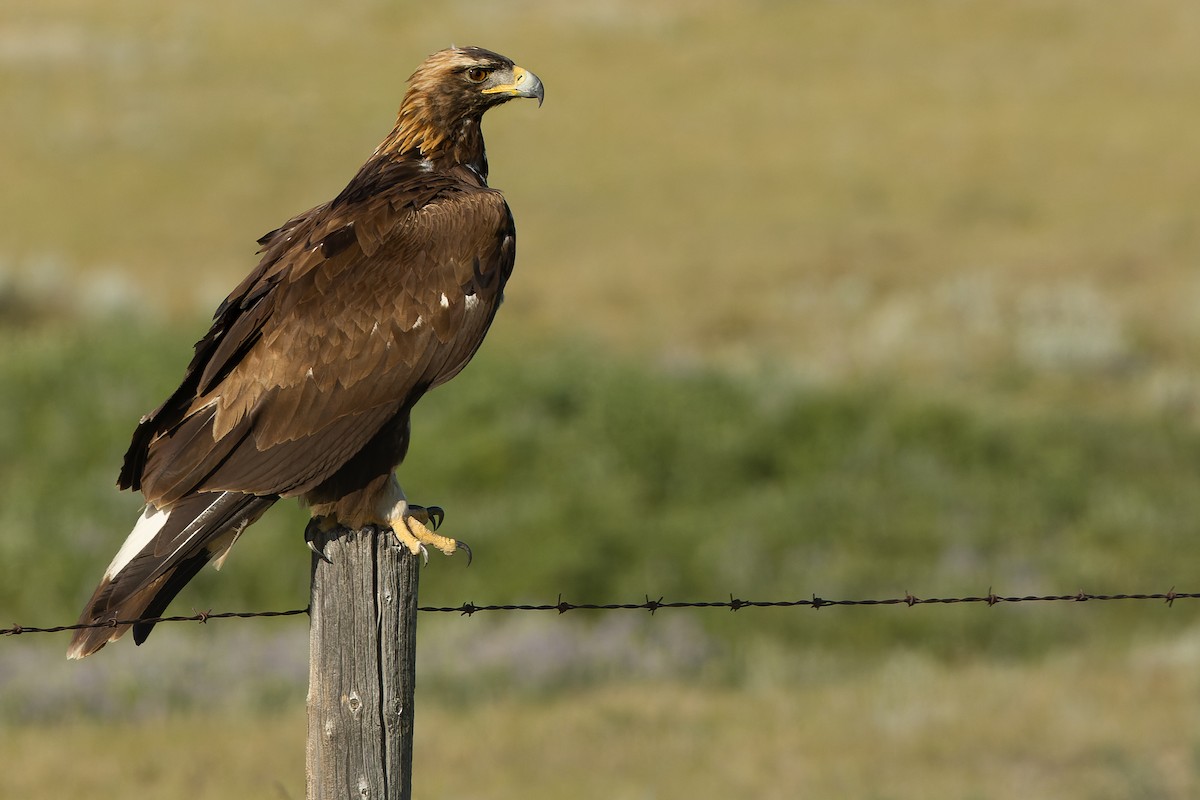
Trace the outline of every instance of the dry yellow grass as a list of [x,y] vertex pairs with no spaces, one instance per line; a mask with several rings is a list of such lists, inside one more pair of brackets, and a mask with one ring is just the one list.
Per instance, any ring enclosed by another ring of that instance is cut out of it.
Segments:
[[177,307],[208,306],[252,265],[252,239],[298,210],[332,196],[386,131],[408,72],[424,53],[452,42],[479,42],[516,56],[544,76],[549,94],[544,108],[503,109],[488,120],[494,184],[507,190],[521,227],[521,257],[501,329],[521,335],[580,335],[673,358],[719,357],[740,364],[782,359],[803,375],[838,380],[891,374],[940,389],[1073,389],[1069,399],[1190,413],[1200,397],[1193,357],[1198,345],[1195,211],[1200,195],[1192,133],[1200,127],[1200,6],[1176,0],[1114,5],[1062,0],[726,4],[613,0],[576,7],[544,1],[451,5],[240,3],[169,5],[137,0],[102,7],[76,0],[13,0],[0,13],[0,92],[15,113],[1,132],[0,265],[26,282],[83,286],[89,303],[129,281]]
[[[671,685],[604,686],[557,694],[549,703],[507,698],[498,686],[494,700],[453,707],[419,698],[414,784],[415,796],[536,800],[567,797],[611,800],[744,797],[766,800],[802,797],[1020,800],[1148,797],[1190,799],[1200,787],[1194,719],[1200,700],[1200,633],[1146,648],[1131,655],[1074,654],[1038,664],[968,664],[951,667],[902,652],[879,664],[831,662],[807,670],[806,679],[785,687],[769,680],[759,689],[727,690]],[[26,798],[302,798],[304,717],[298,711],[275,717],[183,716],[157,722],[73,724],[0,732],[6,767],[0,774],[0,796]]]

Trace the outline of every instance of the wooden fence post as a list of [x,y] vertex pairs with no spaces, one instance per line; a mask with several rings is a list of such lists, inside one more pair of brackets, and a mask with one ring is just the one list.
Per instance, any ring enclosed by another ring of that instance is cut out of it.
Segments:
[[377,534],[369,530],[340,532],[325,543],[326,561],[313,557],[310,633],[310,681],[308,697],[307,800],[344,800],[351,797],[378,800],[410,800],[413,737],[417,601],[419,562],[387,532]]

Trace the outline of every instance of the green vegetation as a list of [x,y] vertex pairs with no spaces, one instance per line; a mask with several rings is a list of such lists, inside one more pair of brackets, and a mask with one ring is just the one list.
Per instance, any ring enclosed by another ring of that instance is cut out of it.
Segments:
[[[579,602],[636,600],[647,594],[677,599],[895,596],[909,590],[945,596],[957,594],[1160,591],[1189,582],[1179,566],[1200,558],[1193,520],[1200,518],[1200,434],[1173,418],[1068,414],[1061,411],[987,413],[906,392],[893,385],[832,389],[801,386],[774,375],[740,379],[710,368],[655,370],[587,346],[544,345],[499,335],[475,365],[417,410],[414,447],[400,475],[411,496],[446,506],[450,531],[473,544],[476,564],[434,559],[422,589],[426,603],[551,601],[559,594]],[[3,478],[14,490],[0,513],[0,526],[37,535],[4,537],[0,546],[0,608],[25,623],[55,623],[71,618],[134,520],[137,500],[110,487],[134,419],[164,395],[186,360],[188,336],[143,324],[61,331],[10,332],[0,364],[5,453],[38,455],[35,459],[6,459]],[[1034,614],[1002,609],[923,609],[917,613],[786,612],[704,615],[712,634],[750,630],[830,647],[874,648],[903,642],[936,652],[1022,655],[1086,638],[1102,629],[1108,641],[1178,624],[1184,615],[1110,606],[1095,609],[1045,608]],[[305,602],[308,554],[300,539],[304,515],[289,502],[240,542],[223,575],[207,575],[180,600],[200,608],[294,607]]]

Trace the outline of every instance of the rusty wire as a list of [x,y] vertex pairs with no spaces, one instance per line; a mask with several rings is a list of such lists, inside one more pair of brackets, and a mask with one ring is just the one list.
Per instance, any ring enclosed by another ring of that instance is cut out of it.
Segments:
[[[1176,600],[1200,599],[1200,593],[1177,592],[1173,588],[1163,593],[1092,594],[1081,591],[1071,594],[1010,596],[1000,595],[990,591],[986,595],[958,597],[920,597],[907,593],[902,597],[878,599],[827,599],[814,595],[809,599],[787,600],[744,600],[731,595],[728,600],[712,601],[666,601],[662,596],[655,600],[647,596],[642,603],[574,603],[563,600],[560,594],[556,603],[538,604],[493,604],[483,605],[465,602],[457,606],[420,606],[419,612],[456,613],[462,616],[471,616],[479,612],[554,611],[560,614],[578,610],[614,611],[621,610],[646,610],[652,614],[661,609],[696,608],[724,608],[733,611],[749,608],[776,608],[805,607],[816,609],[838,606],[905,606],[963,604],[985,604],[989,606],[1028,602],[1142,601],[1159,600],[1171,607]],[[296,616],[309,613],[309,607],[285,611],[223,612],[202,611],[189,616],[172,616],[42,627],[14,624],[7,628],[0,628],[0,635],[7,636],[35,633],[52,633],[90,628],[115,627],[139,623],[194,622],[205,623],[214,619]]]

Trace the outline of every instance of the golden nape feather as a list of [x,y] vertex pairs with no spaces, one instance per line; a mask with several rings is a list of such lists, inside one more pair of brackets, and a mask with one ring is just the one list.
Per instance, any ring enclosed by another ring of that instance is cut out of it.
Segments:
[[263,237],[260,263],[219,306],[209,331],[198,343],[179,387],[137,426],[117,484],[144,494],[147,509],[101,580],[78,622],[103,626],[78,630],[69,647],[70,658],[86,657],[133,627],[136,642],[145,641],[154,623],[131,621],[158,615],[206,562],[220,562],[241,533],[280,498],[297,497],[307,504],[322,527],[375,525],[389,529],[416,555],[430,546],[452,554],[459,542],[426,529],[429,514],[409,504],[393,473],[408,449],[410,412],[423,395],[456,375],[476,353],[495,316],[515,260],[515,227],[506,201],[487,185],[488,165],[479,121],[487,110],[514,98],[544,99],[542,81],[507,58],[482,48],[464,47],[434,53],[412,74],[394,128],[341,192],[330,201],[296,216]]

